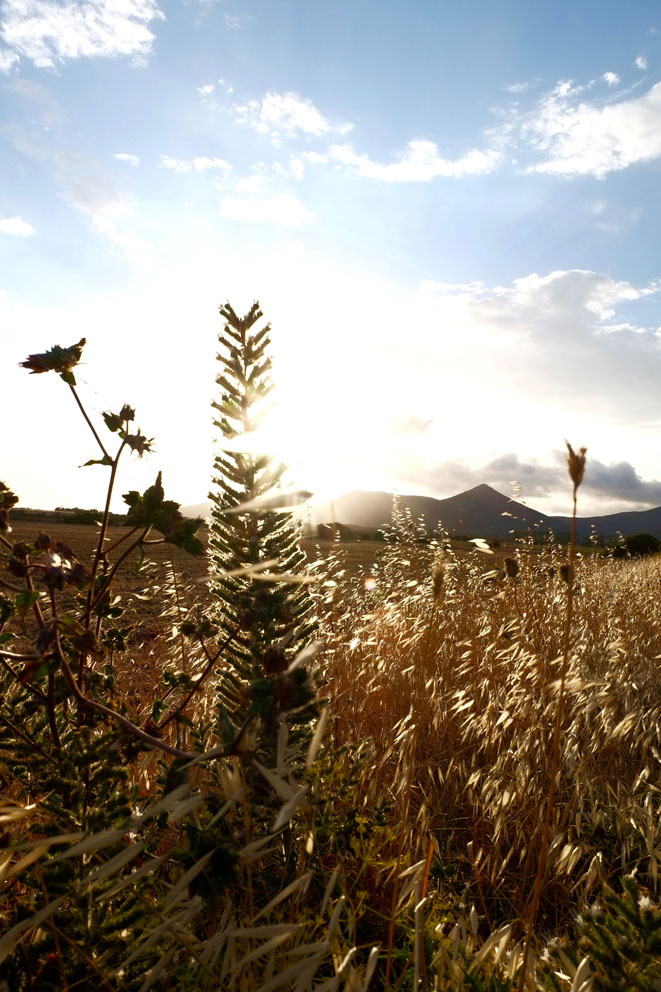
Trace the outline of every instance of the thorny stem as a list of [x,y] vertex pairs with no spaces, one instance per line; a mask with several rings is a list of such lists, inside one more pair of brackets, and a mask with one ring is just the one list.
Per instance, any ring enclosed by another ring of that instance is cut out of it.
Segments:
[[11,551],[13,547],[10,541],[2,534],[0,534],[0,543],[4,544],[4,545],[7,549]]
[[565,618],[562,660],[559,691],[551,753],[550,776],[544,824],[538,858],[538,865],[531,900],[528,909],[528,918],[521,970],[517,992],[523,992],[527,974],[527,968],[533,931],[536,920],[544,878],[550,838],[550,831],[560,758],[560,741],[565,699],[565,688],[569,657],[574,591],[574,568],[576,537],[577,491],[578,486],[574,483],[573,494],[573,507],[570,536],[567,608]]
[[70,389],[81,412],[101,450],[105,458],[110,458],[110,456],[102,442],[81,401],[74,386],[69,384]]
[[132,536],[139,528],[135,526],[125,534],[114,542],[105,550],[104,554],[106,556],[116,549],[126,540]]
[[[119,460],[127,441],[122,440],[111,466],[111,473],[108,485],[105,507],[102,519],[98,542],[92,565],[91,584],[88,593],[84,622],[86,629],[89,629],[92,609],[94,582],[103,553],[103,548],[107,532],[111,501]],[[87,654],[81,651],[78,670],[78,686],[82,689],[83,678]]]
[[[46,705],[49,725],[54,744],[57,750],[61,751],[61,742],[57,727],[56,719],[54,690],[55,686],[55,674],[51,670],[48,674]],[[50,595],[52,619],[55,623],[57,614],[55,594],[54,589],[50,589]]]
[[103,553],[103,547],[107,531],[111,500],[119,461],[119,460],[126,443],[123,439],[112,463],[110,479],[108,485],[106,500],[101,525],[98,544],[92,567],[92,579],[95,578]]

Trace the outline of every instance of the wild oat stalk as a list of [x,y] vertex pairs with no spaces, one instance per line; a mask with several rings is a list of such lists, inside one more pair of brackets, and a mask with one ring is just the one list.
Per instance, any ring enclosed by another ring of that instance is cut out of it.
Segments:
[[550,758],[549,785],[546,800],[546,810],[538,859],[538,864],[531,901],[527,910],[528,918],[522,964],[519,979],[518,992],[522,992],[526,979],[531,940],[539,905],[546,867],[546,862],[550,841],[550,829],[557,783],[560,757],[560,739],[564,710],[566,680],[569,658],[574,592],[574,568],[576,537],[577,491],[584,477],[586,448],[582,447],[577,454],[567,441],[568,454],[567,459],[568,471],[573,487],[573,500],[568,564],[568,585],[563,644],[563,650],[556,716]]

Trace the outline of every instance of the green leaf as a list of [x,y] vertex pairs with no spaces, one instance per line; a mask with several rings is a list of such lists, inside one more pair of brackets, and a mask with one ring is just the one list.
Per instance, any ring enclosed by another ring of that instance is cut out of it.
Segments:
[[36,591],[27,591],[23,593],[19,593],[16,597],[15,603],[21,615],[25,616],[38,600],[40,594]]
[[124,420],[120,414],[115,414],[111,412],[104,412],[102,415],[107,428],[112,432],[120,431],[124,424]]
[[113,462],[109,455],[105,455],[100,459],[91,459],[84,463],[81,467],[87,467],[93,465],[100,465],[105,466],[112,467]]
[[0,593],[0,624],[4,624],[8,620],[16,613],[16,608],[11,599]]
[[161,699],[155,699],[152,709],[152,721],[157,722],[167,707],[165,702]]
[[171,543],[195,557],[204,554],[204,546],[195,535],[203,522],[202,518],[184,518],[180,511],[180,504],[170,500],[165,500],[161,473],[159,473],[155,484],[147,489],[142,496],[133,490],[122,497],[130,507],[126,522],[128,526],[153,527],[161,533],[167,543]]

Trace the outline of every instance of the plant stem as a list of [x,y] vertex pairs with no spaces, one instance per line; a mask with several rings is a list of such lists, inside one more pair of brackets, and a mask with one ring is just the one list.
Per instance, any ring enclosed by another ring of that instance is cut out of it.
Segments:
[[560,758],[560,741],[565,699],[565,688],[569,657],[574,591],[574,568],[576,537],[577,484],[573,486],[573,506],[570,536],[567,606],[565,620],[559,693],[551,752],[550,777],[538,864],[531,901],[528,908],[528,918],[522,963],[518,987],[518,992],[523,992],[525,982],[532,935],[538,912],[545,872],[550,839],[550,831]]
[[[90,624],[93,598],[94,582],[103,554],[103,547],[107,531],[111,501],[119,460],[126,443],[123,439],[112,463],[106,498],[97,547],[92,564],[91,583],[88,593],[84,622],[85,628],[89,629]],[[86,658],[86,654],[81,651],[78,670],[78,687],[82,689]]]
[[134,534],[139,528],[135,526],[120,538],[109,546],[105,551],[106,556],[116,549],[126,540]]
[[110,586],[120,566],[126,559],[143,541],[144,536],[149,533],[149,527],[143,531],[142,535],[129,545],[115,563],[106,577],[103,583],[93,600],[91,604],[90,610],[93,610],[98,604]]
[[[61,742],[57,727],[54,690],[55,688],[55,673],[51,671],[48,674],[46,706],[50,730],[56,750],[61,751]],[[57,613],[55,591],[51,587],[50,594],[51,613],[53,622],[57,622]]]
[[102,442],[82,403],[74,386],[69,383],[69,387],[82,414],[103,454],[105,458],[110,458],[110,456]]

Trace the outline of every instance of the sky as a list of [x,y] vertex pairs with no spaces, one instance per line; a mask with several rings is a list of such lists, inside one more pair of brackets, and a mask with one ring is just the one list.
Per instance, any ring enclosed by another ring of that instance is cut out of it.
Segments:
[[446,497],[483,482],[549,513],[568,513],[570,500],[563,439],[589,450],[580,508],[586,514],[661,505],[661,9],[656,2],[465,0],[0,0],[0,355],[2,359],[0,477],[27,506],[102,506],[108,469],[80,466],[98,453],[66,385],[53,375],[29,375],[17,366],[28,354],[88,339],[77,375],[80,398],[94,421],[129,402],[155,450],[141,460],[129,456],[120,470],[114,509],[122,510],[121,493],[148,487],[161,469],[167,497],[188,506],[206,499],[217,437],[212,422],[221,303],[245,313],[256,298],[271,325],[275,407],[262,444],[291,465],[291,478],[323,498],[358,487]]

